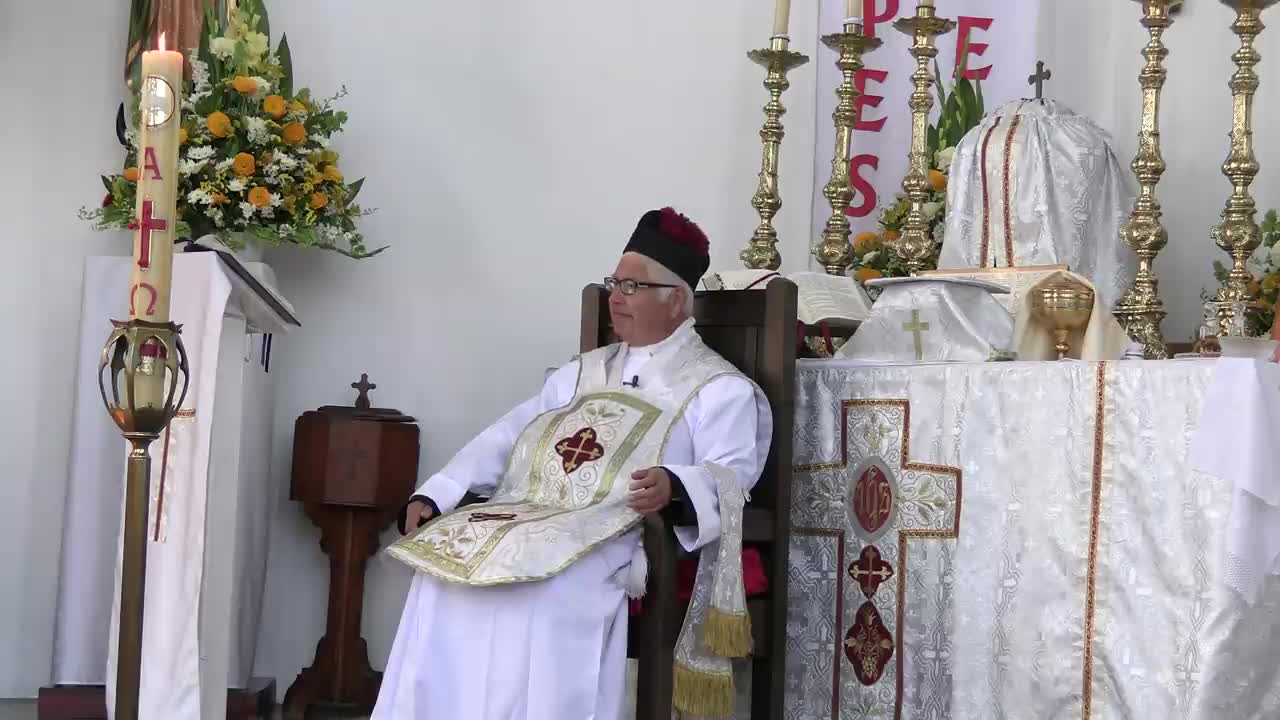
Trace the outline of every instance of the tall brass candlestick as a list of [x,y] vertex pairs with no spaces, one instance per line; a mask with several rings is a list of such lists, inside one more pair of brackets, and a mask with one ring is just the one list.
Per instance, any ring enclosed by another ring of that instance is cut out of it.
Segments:
[[825,225],[820,244],[812,252],[828,274],[846,275],[852,262],[852,250],[849,243],[850,229],[847,211],[854,195],[850,182],[850,150],[853,127],[857,119],[856,98],[858,94],[855,83],[856,74],[864,67],[862,55],[879,47],[883,41],[865,35],[862,22],[846,22],[842,32],[823,36],[822,42],[838,53],[836,64],[842,73],[842,81],[836,91],[838,102],[832,116],[836,134],[831,176],[823,191],[832,211]]
[[1117,304],[1114,314],[1125,327],[1131,339],[1143,344],[1145,358],[1164,359],[1169,355],[1159,326],[1167,313],[1158,292],[1158,281],[1152,270],[1154,258],[1167,245],[1168,233],[1161,221],[1162,214],[1155,190],[1166,168],[1160,147],[1159,114],[1160,94],[1168,75],[1163,63],[1168,54],[1162,40],[1164,32],[1173,22],[1171,12],[1181,5],[1183,0],[1134,0],[1143,3],[1144,14],[1141,24],[1149,30],[1150,39],[1143,51],[1146,63],[1138,78],[1143,91],[1143,101],[1138,152],[1130,165],[1141,187],[1129,220],[1121,230],[1122,238],[1135,252],[1139,260],[1138,269],[1134,282]]
[[758,176],[758,186],[751,203],[760,217],[760,221],[747,248],[739,254],[747,268],[776,270],[780,267],[781,257],[777,249],[777,233],[771,222],[782,205],[778,184],[778,164],[781,144],[785,133],[781,120],[786,111],[781,101],[782,93],[791,86],[786,76],[789,71],[808,62],[809,57],[788,49],[789,41],[786,35],[775,35],[771,40],[769,48],[752,50],[747,54],[752,60],[766,69],[765,88],[769,91],[770,99],[764,107],[765,121],[760,132],[763,144],[761,170]]
[[931,62],[937,55],[936,38],[951,31],[955,25],[954,21],[936,16],[932,0],[917,5],[915,16],[897,19],[893,26],[905,34],[913,36],[913,44],[910,51],[917,62],[917,68],[912,77],[915,90],[910,97],[909,104],[912,114],[912,136],[908,171],[903,182],[903,188],[912,206],[904,221],[900,237],[890,244],[890,248],[899,258],[910,274],[915,275],[926,265],[936,248],[923,207],[928,198],[929,182],[927,173],[929,168],[927,137],[929,115],[933,105]]
[[1261,231],[1255,219],[1256,204],[1248,189],[1259,170],[1259,164],[1253,149],[1252,130],[1252,111],[1254,95],[1259,87],[1259,78],[1253,69],[1262,59],[1253,42],[1265,27],[1260,18],[1262,11],[1280,0],[1222,0],[1238,12],[1231,29],[1240,39],[1240,47],[1232,56],[1237,68],[1229,84],[1233,94],[1233,119],[1230,154],[1221,169],[1231,182],[1233,189],[1222,215],[1222,222],[1211,229],[1211,237],[1218,246],[1232,256],[1232,266],[1226,281],[1216,294],[1220,318],[1231,315],[1233,304],[1243,304],[1246,310],[1256,309],[1256,299],[1249,285],[1252,276],[1247,269],[1247,260],[1261,242]]

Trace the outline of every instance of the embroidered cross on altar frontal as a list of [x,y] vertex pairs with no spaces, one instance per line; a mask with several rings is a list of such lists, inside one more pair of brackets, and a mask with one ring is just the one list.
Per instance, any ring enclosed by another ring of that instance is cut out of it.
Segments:
[[[920,451],[913,457],[910,434],[910,402],[899,399],[847,400],[841,402],[839,458],[838,462],[795,466],[795,483],[820,506],[825,506],[823,527],[794,527],[793,535],[833,546],[831,556],[822,558],[839,570],[826,574],[834,583],[831,622],[832,658],[821,658],[822,665],[830,664],[831,719],[855,717],[877,720],[898,720],[903,717],[904,654],[911,656],[912,682],[919,682],[919,674],[941,674],[942,666],[930,667],[945,659],[946,647],[904,647],[904,625],[912,620],[915,605],[932,602],[932,598],[912,596],[912,558],[947,551],[959,534],[962,491],[960,468],[921,462]],[[815,518],[792,517],[797,525],[815,522]]]

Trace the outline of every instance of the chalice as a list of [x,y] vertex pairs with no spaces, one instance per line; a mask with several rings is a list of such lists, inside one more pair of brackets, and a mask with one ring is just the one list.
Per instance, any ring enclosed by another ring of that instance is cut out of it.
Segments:
[[1069,337],[1072,332],[1084,328],[1088,323],[1094,305],[1094,292],[1089,287],[1073,281],[1062,281],[1049,284],[1032,291],[1030,299],[1032,310],[1037,316],[1052,326],[1059,360],[1065,359],[1070,351]]

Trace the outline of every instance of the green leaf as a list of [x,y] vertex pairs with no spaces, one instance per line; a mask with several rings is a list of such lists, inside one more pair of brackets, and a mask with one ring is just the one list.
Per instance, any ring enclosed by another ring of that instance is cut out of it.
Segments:
[[221,65],[212,54],[210,48],[212,38],[220,34],[220,28],[221,24],[216,14],[210,8],[204,15],[204,30],[201,35],[197,56],[209,69],[210,82],[215,89],[222,81]]
[[349,204],[353,202],[360,191],[366,179],[362,178],[348,185],[348,192],[347,203]]
[[927,130],[927,145],[930,156],[930,160],[929,165],[932,166],[932,156],[940,149],[939,146],[940,132],[939,128],[929,127]]
[[293,72],[290,49],[287,42],[287,35],[283,33],[276,52],[283,74],[280,84],[279,93],[288,99],[292,94],[293,88]]
[[941,74],[939,65],[935,58],[934,63],[935,85],[938,97],[938,107],[945,109],[947,102],[947,97]]
[[270,28],[267,9],[263,0],[250,0],[254,8],[254,13],[259,16],[258,31],[270,38]]
[[101,176],[102,181],[106,189],[109,193],[113,193],[113,188],[112,181],[106,176]]

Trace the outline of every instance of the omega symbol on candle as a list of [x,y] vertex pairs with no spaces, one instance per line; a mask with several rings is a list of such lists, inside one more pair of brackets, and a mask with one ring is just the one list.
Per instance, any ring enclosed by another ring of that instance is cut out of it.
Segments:
[[155,75],[149,75],[146,79],[143,86],[141,109],[142,119],[146,127],[158,127],[164,125],[172,116],[176,109],[176,95],[174,89],[165,78]]

